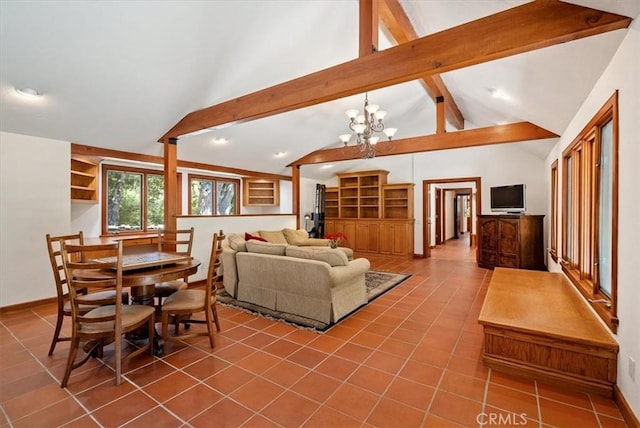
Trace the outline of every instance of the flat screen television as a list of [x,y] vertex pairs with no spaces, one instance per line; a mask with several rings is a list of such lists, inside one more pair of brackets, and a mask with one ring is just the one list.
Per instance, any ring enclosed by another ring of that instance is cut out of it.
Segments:
[[491,187],[490,191],[491,201],[491,211],[496,212],[521,213],[525,212],[526,190],[524,184],[517,184],[515,185],[499,186]]

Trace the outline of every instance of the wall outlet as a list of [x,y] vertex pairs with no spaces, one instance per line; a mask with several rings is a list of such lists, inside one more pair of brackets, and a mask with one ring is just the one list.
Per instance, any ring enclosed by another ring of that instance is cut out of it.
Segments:
[[633,382],[634,380],[635,382],[635,360],[631,357],[629,357],[628,365],[628,369],[629,375]]

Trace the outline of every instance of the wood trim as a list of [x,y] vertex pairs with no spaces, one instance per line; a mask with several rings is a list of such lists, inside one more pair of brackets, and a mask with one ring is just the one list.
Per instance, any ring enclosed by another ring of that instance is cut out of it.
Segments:
[[631,407],[624,396],[622,392],[616,384],[613,391],[613,396],[614,400],[618,407],[623,418],[629,427],[640,427],[640,421],[633,411]]
[[[164,165],[164,157],[134,153],[71,143],[71,151],[72,155],[90,156],[95,159],[112,158],[138,162],[144,162]],[[223,166],[196,162],[178,160],[178,167],[183,168],[189,168],[222,173],[236,174],[243,176],[249,176],[258,178],[275,179],[290,181],[291,176],[267,173]]]
[[379,30],[378,0],[359,0],[359,56],[361,57],[372,54],[374,52],[378,51],[378,28]]
[[[379,8],[380,19],[390,35],[398,44],[406,43],[418,38],[417,34],[398,0],[381,0]],[[436,102],[437,97],[444,97],[445,118],[457,129],[464,129],[464,119],[458,107],[439,74],[426,75],[421,78],[420,82],[434,102]]]
[[[426,213],[430,211],[428,196],[424,197],[428,194],[429,185],[433,184],[446,183],[474,182],[476,191],[475,198],[476,201],[475,208],[473,203],[470,205],[472,210],[471,215],[472,219],[475,218],[477,223],[477,216],[482,213],[482,192],[481,177],[458,177],[454,178],[447,178],[423,180],[422,184],[423,204],[423,213],[422,224],[428,226],[423,228],[423,254],[430,256],[427,227],[429,227],[428,220]],[[472,227],[470,239],[474,237],[473,231],[473,227]]]
[[[187,203],[187,212],[189,216],[194,216],[191,212],[191,205],[192,193],[191,180],[193,179],[206,180],[214,182],[214,187],[218,181],[235,183],[236,189],[236,214],[240,214],[240,206],[239,202],[241,197],[240,194],[241,190],[241,179],[226,177],[188,173],[187,176],[187,186],[188,190]],[[212,212],[217,212],[217,190],[216,190],[212,204]]]
[[[449,149],[470,147],[553,138],[559,137],[558,135],[528,122],[521,122],[512,124],[443,133],[381,142],[376,145],[376,157],[415,153]],[[360,159],[361,155],[360,150],[355,146],[349,146],[346,150],[342,147],[315,151],[293,162],[288,166],[297,165],[312,164]]]
[[558,160],[556,159],[551,165],[551,192],[550,210],[551,214],[550,223],[550,247],[549,252],[554,262],[557,262],[558,218],[558,176]]
[[6,306],[0,307],[0,315],[5,315],[11,312],[29,309],[38,307],[44,305],[56,305],[57,297],[52,297],[31,301],[14,304]]
[[[229,123],[237,123],[262,118],[417,79],[427,75],[447,72],[546,47],[606,32],[628,27],[631,22],[631,18],[557,1],[535,1],[381,51],[215,105],[189,113],[160,138],[177,137],[207,128]],[[490,38],[476,36],[479,34],[491,34]]]
[[177,199],[178,184],[177,181],[177,138],[169,137],[163,140],[164,146],[164,229],[177,230],[177,222],[176,217],[179,213],[178,208],[179,201]]

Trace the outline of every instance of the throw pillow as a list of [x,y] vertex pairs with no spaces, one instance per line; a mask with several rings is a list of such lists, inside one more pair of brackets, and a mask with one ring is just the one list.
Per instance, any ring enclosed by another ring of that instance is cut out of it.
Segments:
[[260,241],[263,242],[267,242],[267,240],[259,236],[248,234],[250,233],[245,233],[245,241],[254,240]]
[[287,240],[285,238],[284,234],[281,230],[275,231],[266,231],[260,230],[259,233],[261,237],[265,239],[269,242],[271,243],[284,244],[288,244]]
[[285,251],[287,247],[287,244],[276,244],[268,242],[264,242],[255,240],[250,240],[246,242],[247,251],[249,252],[281,256],[285,256]]
[[283,231],[285,238],[290,245],[304,246],[309,244],[309,235],[307,231],[303,229],[296,230],[284,228]]
[[286,250],[286,256],[321,261],[327,263],[331,266],[348,266],[349,262],[347,256],[340,250],[323,247],[303,247],[289,246]]
[[230,234],[227,238],[229,245],[230,248],[236,251],[241,252],[245,252],[247,251],[246,244],[246,240],[242,238],[242,236],[238,234]]

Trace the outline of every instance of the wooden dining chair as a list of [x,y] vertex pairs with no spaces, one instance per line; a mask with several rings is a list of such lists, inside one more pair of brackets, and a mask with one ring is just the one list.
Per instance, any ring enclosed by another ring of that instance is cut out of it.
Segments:
[[[158,251],[169,252],[190,256],[192,251],[194,232],[194,228],[192,227],[189,229],[179,229],[175,230],[159,229],[157,241]],[[154,298],[157,298],[157,307],[162,307],[162,300],[177,291],[186,289],[188,286],[188,278],[186,277],[181,279],[155,284]]]
[[[81,342],[94,343],[93,347],[101,346],[102,342],[114,340],[116,383],[120,385],[122,362],[147,351],[153,356],[154,315],[155,309],[151,306],[122,304],[122,274],[123,244],[120,240],[118,243],[87,245],[77,245],[62,243],[62,257],[65,275],[68,283],[72,317],[72,326],[71,345],[61,387],[66,387],[72,370],[82,366],[92,355],[92,349],[84,349],[87,353],[80,361],[76,361],[77,352]],[[115,289],[116,298],[113,304],[98,307],[85,313],[80,309],[87,304],[86,296],[80,290],[94,290],[96,289]],[[147,343],[122,357],[122,336],[147,324],[149,339]],[[110,257],[109,261],[90,259],[97,254],[101,257]]]
[[[60,336],[64,318],[64,316],[71,317],[71,305],[68,296],[68,286],[66,277],[64,273],[63,264],[61,253],[61,247],[63,242],[70,243],[84,244],[83,232],[81,231],[75,234],[56,236],[46,235],[46,239],[48,251],[56,288],[57,300],[57,317],[55,329],[48,355],[51,356],[58,342],[71,340],[71,336]],[[109,290],[88,294],[83,298],[87,303],[80,306],[79,309],[81,313],[85,313],[101,305],[112,304],[115,302],[116,294],[115,290]],[[127,292],[123,292],[123,299],[126,303],[129,297]]]
[[[161,308],[162,328],[162,340],[173,340],[184,339],[196,336],[208,336],[211,348],[215,347],[213,328],[214,322],[218,333],[220,328],[216,307],[216,293],[221,261],[220,256],[222,252],[222,243],[226,236],[215,233],[212,239],[212,245],[205,290],[199,289],[188,289],[178,291],[166,298]],[[191,318],[181,321],[190,324],[203,323],[207,325],[207,332],[192,332],[179,335],[179,330],[177,326],[174,336],[168,337],[168,327],[171,315],[176,319],[193,314],[198,312],[205,312],[205,320],[195,320]]]

